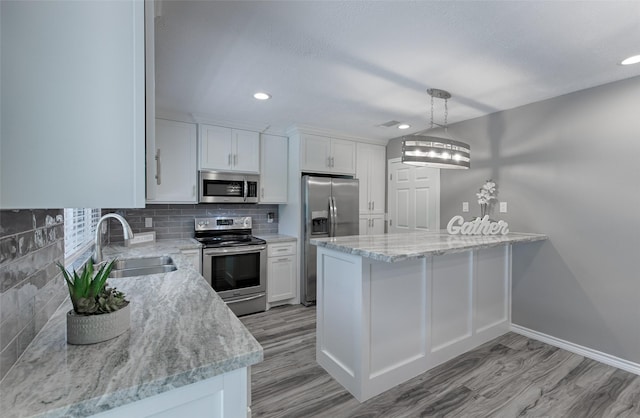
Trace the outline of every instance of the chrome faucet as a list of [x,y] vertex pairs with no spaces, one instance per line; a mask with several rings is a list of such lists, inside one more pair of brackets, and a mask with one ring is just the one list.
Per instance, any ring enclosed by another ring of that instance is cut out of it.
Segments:
[[120,215],[114,213],[110,213],[101,217],[98,222],[96,227],[95,244],[95,253],[93,259],[94,264],[100,264],[103,260],[102,251],[101,228],[103,221],[109,218],[113,218],[119,221],[123,227],[123,231],[124,239],[132,239],[134,236],[130,226],[124,218]]

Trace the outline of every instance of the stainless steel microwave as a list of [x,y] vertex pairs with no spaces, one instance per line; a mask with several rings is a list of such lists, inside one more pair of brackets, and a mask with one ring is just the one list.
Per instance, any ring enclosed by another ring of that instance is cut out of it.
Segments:
[[259,175],[243,174],[225,173],[201,170],[199,173],[199,202],[204,203],[258,203],[258,191]]

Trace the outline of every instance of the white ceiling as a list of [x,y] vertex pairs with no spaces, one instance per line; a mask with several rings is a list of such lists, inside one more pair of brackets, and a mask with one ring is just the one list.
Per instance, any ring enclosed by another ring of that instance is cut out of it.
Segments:
[[[640,64],[625,67],[616,64],[628,56],[640,53],[640,2],[606,1],[541,2],[349,1],[255,2],[241,1],[161,1],[156,20],[156,101],[158,109],[224,121],[283,131],[293,126],[305,126],[385,142],[406,132],[414,132],[428,128],[430,103],[426,88],[440,88],[450,91],[449,122],[457,122],[626,78],[640,75]],[[408,131],[377,126],[393,119],[413,125]],[[251,97],[258,90],[268,91],[274,98],[263,103]],[[436,100],[436,123],[443,120],[443,101]]]

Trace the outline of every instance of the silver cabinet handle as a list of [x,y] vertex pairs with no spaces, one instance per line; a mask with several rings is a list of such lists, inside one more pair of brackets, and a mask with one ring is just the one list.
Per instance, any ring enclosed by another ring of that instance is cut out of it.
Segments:
[[237,165],[238,163],[238,155],[236,154],[234,154],[234,165]]
[[262,187],[261,190],[261,198],[264,198],[264,187]]
[[291,259],[289,258],[281,258],[277,260],[279,262],[288,261]]
[[155,156],[156,166],[156,173],[155,177],[157,182],[157,186],[161,184],[161,160],[160,162],[161,154],[161,150],[159,149],[158,148]]
[[228,155],[228,165],[231,166],[232,164],[232,155],[230,152]]
[[334,157],[331,157],[331,167],[333,168],[335,166],[334,161]]
[[327,167],[331,167],[331,157],[327,157]]
[[196,185],[193,185],[192,190],[192,196],[195,197],[196,195]]
[[373,200],[371,203],[371,210],[374,210],[375,208],[375,203]]

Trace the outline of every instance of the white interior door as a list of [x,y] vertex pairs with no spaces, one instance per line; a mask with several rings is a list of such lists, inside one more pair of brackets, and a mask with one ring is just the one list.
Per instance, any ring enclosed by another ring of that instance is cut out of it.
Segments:
[[388,160],[388,212],[389,216],[388,233],[395,233],[418,230],[423,231],[436,231],[440,229],[439,209],[440,191],[440,170],[435,168],[414,166],[401,163],[400,158]]

